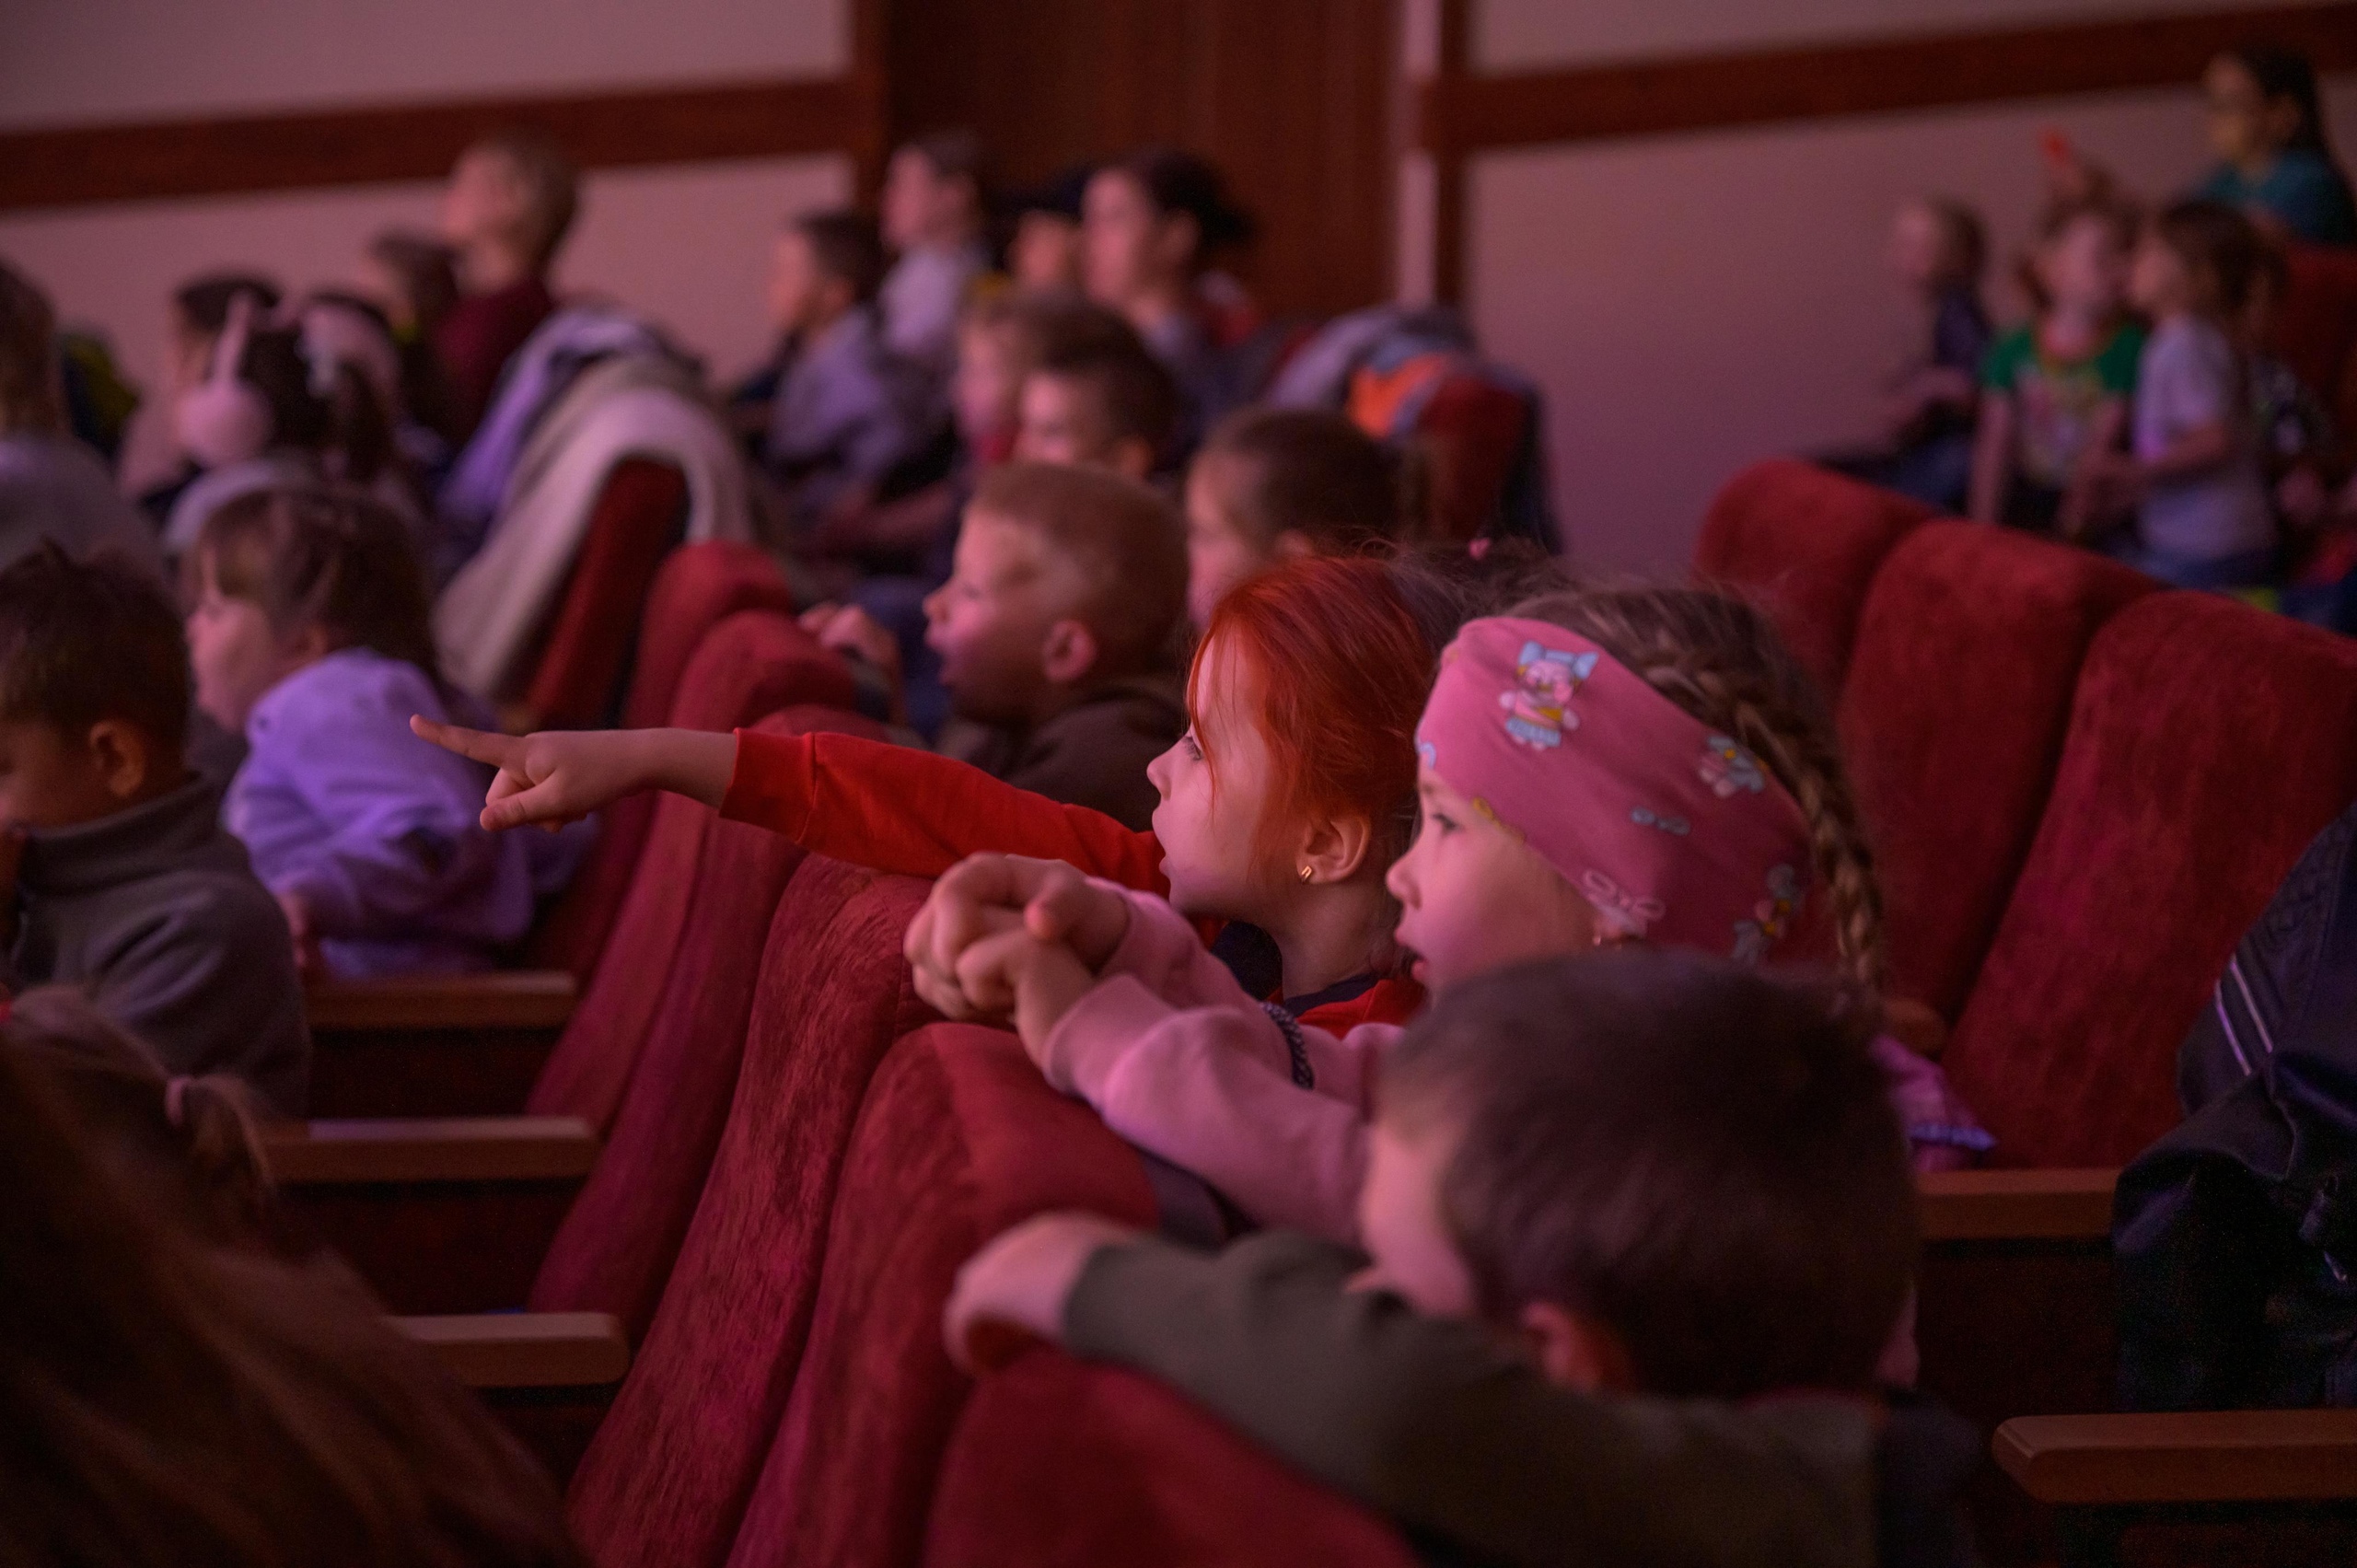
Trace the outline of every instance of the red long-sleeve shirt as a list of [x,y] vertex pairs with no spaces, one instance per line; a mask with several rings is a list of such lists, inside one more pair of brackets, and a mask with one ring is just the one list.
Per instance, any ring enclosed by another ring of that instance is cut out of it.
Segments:
[[[886,872],[935,878],[971,854],[991,852],[1063,861],[1084,873],[1167,899],[1161,846],[1152,833],[1133,831],[1108,816],[1014,787],[976,768],[927,751],[831,733],[788,735],[739,729],[735,768],[721,809],[723,816],[777,831],[814,853]],[[1406,979],[1384,978],[1355,997],[1309,1009],[1301,1021],[1339,1034],[1361,1023],[1403,1023],[1422,1005],[1422,989]],[[1207,942],[1221,923],[1197,923]]]

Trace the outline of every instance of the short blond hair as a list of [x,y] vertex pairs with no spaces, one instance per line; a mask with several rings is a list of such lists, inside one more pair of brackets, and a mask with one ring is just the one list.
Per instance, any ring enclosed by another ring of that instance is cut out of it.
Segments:
[[1077,616],[1094,633],[1101,650],[1100,668],[1106,674],[1128,674],[1153,668],[1166,660],[1185,610],[1188,566],[1184,523],[1171,503],[1147,486],[1104,470],[1017,461],[999,466],[981,480],[970,510],[1032,534],[1050,556],[1075,567],[1085,587]]

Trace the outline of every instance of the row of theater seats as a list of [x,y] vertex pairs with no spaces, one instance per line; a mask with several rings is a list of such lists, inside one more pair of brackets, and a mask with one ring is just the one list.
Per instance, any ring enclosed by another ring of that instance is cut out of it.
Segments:
[[[282,1138],[293,1224],[347,1253],[399,1311],[533,1311],[423,1326],[570,1478],[573,1519],[598,1561],[615,1563],[1411,1561],[1387,1528],[1269,1462],[1157,1387],[1041,1351],[976,1388],[952,1371],[938,1346],[938,1314],[956,1264],[1003,1225],[1041,1209],[1079,1205],[1148,1225],[1156,1215],[1141,1162],[1084,1108],[1049,1092],[1006,1035],[927,1020],[896,955],[922,885],[838,865],[668,798],[612,824],[572,938],[586,989],[550,1049],[548,1016],[508,1031],[517,1069],[502,1083],[451,1075],[466,1029],[322,1028],[322,1053],[372,1052],[336,1091],[347,1113],[526,1112],[456,1123],[320,1123]],[[2309,837],[2357,790],[2357,646],[2214,598],[2165,592],[2105,562],[2007,533],[1930,519],[1904,502],[1794,464],[1767,464],[1736,479],[1712,509],[1696,568],[1762,597],[1832,694],[1885,862],[1898,988],[1951,1023],[1945,1064],[2000,1139],[1994,1169],[1925,1179],[1921,1336],[1928,1387],[2003,1434],[1998,1452],[2044,1502],[2073,1505],[2301,1490],[2357,1451],[2347,1427],[2217,1432],[2044,1420],[2107,1406],[2110,1311],[2105,1254],[2111,1169],[2173,1121],[2172,1052],[2231,947]],[[699,546],[671,554],[647,603],[628,714],[694,725],[852,726],[841,677],[785,616],[782,587],[755,558]],[[1980,1502],[1994,1556],[2034,1553],[2049,1524],[1993,1474]],[[444,1022],[487,1029],[488,1003],[445,1002]]]

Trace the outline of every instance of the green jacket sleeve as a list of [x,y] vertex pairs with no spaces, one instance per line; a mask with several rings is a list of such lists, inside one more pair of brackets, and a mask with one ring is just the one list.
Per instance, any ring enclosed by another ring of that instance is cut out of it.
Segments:
[[1362,1258],[1321,1242],[1271,1232],[1211,1257],[1155,1240],[1100,1251],[1086,1268],[1065,1310],[1066,1341],[1077,1355],[1132,1365],[1167,1380],[1260,1444],[1410,1527],[1503,1563],[1563,1565],[1618,1563],[1869,1567],[1875,1560],[1875,1423],[1864,1408],[1831,1400],[1790,1400],[1742,1409],[1719,1404],[1582,1396],[1552,1386],[1478,1324],[1422,1317],[1390,1294],[1343,1289]]

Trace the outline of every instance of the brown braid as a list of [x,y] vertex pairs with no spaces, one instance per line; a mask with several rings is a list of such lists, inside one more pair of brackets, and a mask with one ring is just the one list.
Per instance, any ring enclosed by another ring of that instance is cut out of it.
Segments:
[[1849,978],[1878,998],[1886,979],[1883,906],[1871,849],[1822,696],[1761,612],[1742,600],[1700,588],[1622,586],[1549,595],[1525,602],[1512,613],[1559,624],[1591,640],[1696,719],[1736,738],[1763,761],[1792,795],[1808,824],[1815,870],[1825,891]]

